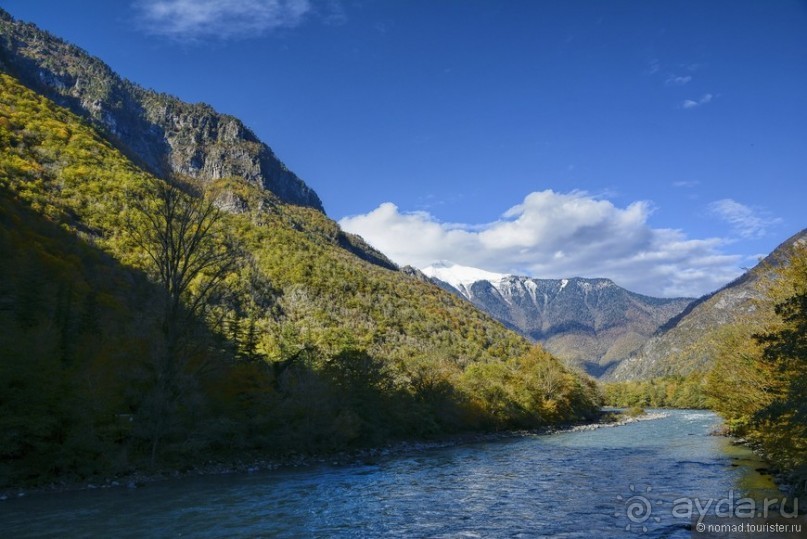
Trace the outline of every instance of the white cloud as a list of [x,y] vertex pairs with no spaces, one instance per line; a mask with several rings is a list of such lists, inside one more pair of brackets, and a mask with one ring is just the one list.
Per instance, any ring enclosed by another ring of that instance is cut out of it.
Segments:
[[669,75],[665,81],[665,84],[669,86],[682,86],[688,84],[692,80],[692,76],[686,75],[688,76],[683,76]]
[[692,180],[688,181],[684,180],[686,181],[676,181],[672,183],[673,187],[680,188],[692,188],[697,186],[701,183],[700,182],[696,180]]
[[606,277],[631,290],[658,296],[696,296],[715,290],[739,274],[739,256],[725,255],[718,250],[724,242],[717,238],[698,240],[689,239],[680,230],[651,228],[646,221],[653,209],[649,202],[635,202],[621,209],[609,201],[581,191],[562,193],[548,190],[529,194],[522,202],[503,213],[500,219],[487,224],[459,224],[443,223],[427,212],[402,212],[392,203],[384,203],[370,213],[343,218],[339,224],[346,230],[360,235],[398,263],[424,267],[440,259],[493,272],[523,274],[541,278],[582,277]]
[[769,227],[780,223],[782,219],[776,218],[772,218],[762,215],[757,211],[750,207],[740,203],[732,199],[723,199],[710,203],[709,208],[712,213],[731,225],[735,233],[744,238],[758,238],[766,235]]
[[133,5],[139,13],[140,23],[146,31],[181,41],[193,42],[202,39],[227,39],[251,37],[282,28],[291,28],[299,25],[312,10],[309,0],[136,0]]
[[713,94],[707,93],[697,100],[685,100],[682,104],[682,108],[686,109],[690,109],[694,108],[710,103],[714,98]]

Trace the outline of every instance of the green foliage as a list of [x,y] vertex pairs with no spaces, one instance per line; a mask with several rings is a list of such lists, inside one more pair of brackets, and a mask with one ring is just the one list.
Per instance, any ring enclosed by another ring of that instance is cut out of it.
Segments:
[[598,407],[599,401],[592,381],[584,379],[582,375],[572,373],[555,361],[542,349],[536,346],[523,355],[500,362],[494,362],[471,365],[463,375],[463,385],[473,397],[475,405],[482,414],[482,421],[498,427],[531,427],[590,417]]
[[633,418],[641,416],[645,414],[646,412],[644,408],[640,406],[633,406],[626,410],[625,414],[629,417]]
[[137,408],[137,397],[126,393],[127,379],[120,364],[142,350],[136,346],[143,337],[145,319],[131,316],[147,306],[147,299],[132,302],[131,297],[147,291],[147,283],[64,230],[23,207],[5,189],[0,188],[0,319],[0,483],[44,480],[53,475],[89,474],[119,469],[129,443],[109,444],[109,440],[121,440],[127,425],[117,419]]
[[807,246],[800,242],[792,247],[788,261],[775,271],[775,277],[761,283],[763,298],[756,307],[764,314],[756,324],[738,324],[726,330],[721,354],[709,378],[711,390],[718,411],[725,417],[732,432],[746,438],[756,445],[778,466],[799,476],[802,490],[807,486],[804,480],[807,463]]
[[[165,200],[150,195],[168,185],[137,168],[80,119],[0,74],[0,329],[0,484],[123,471],[149,463],[175,465],[201,459],[294,451],[324,451],[463,430],[538,426],[588,417],[600,402],[594,383],[562,367],[554,358],[446,291],[367,260],[381,260],[356,238],[345,238],[335,223],[314,209],[282,204],[272,194],[238,178],[223,178],[198,191],[188,188],[177,200],[217,216],[204,256],[230,252],[225,235],[238,240],[238,255],[224,272],[216,263],[175,282],[185,250],[162,250],[158,232],[165,223]],[[180,265],[168,270],[159,260],[171,251]],[[239,212],[217,212],[214,207],[235,200]],[[182,235],[167,234],[176,248]],[[175,299],[176,310],[165,308]]]
[[698,373],[687,376],[674,376],[632,381],[604,383],[602,387],[605,403],[610,406],[629,408],[635,407],[640,408],[646,407],[663,408],[700,409],[708,408],[710,404],[706,394],[706,387],[703,374]]

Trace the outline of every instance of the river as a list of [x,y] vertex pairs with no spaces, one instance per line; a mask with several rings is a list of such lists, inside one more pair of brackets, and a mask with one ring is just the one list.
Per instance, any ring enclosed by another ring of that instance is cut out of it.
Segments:
[[673,514],[676,499],[716,500],[750,494],[757,498],[780,495],[769,477],[754,471],[762,465],[748,450],[731,445],[727,439],[708,435],[720,420],[713,413],[700,411],[670,411],[665,418],[588,431],[529,436],[394,455],[357,465],[322,465],[286,470],[177,479],[133,489],[115,488],[62,493],[33,494],[0,502],[0,537],[377,537],[563,537],[572,538],[673,537],[690,538],[689,521]]

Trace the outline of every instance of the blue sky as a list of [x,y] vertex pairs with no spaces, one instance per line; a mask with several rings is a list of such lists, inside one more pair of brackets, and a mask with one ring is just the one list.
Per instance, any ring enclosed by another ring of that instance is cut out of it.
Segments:
[[556,278],[573,276],[610,277],[623,286],[654,295],[699,295],[721,286],[807,224],[807,3],[800,1],[526,1],[176,0],[90,1],[0,0],[0,5],[17,18],[30,21],[90,51],[128,79],[188,101],[203,101],[242,119],[296,172],[320,194],[328,214],[402,263],[424,266],[439,258],[492,271]]

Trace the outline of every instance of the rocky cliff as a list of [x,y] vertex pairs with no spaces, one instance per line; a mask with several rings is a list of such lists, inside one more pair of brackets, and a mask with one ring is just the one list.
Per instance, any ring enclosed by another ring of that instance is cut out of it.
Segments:
[[182,174],[206,181],[230,177],[239,177],[262,186],[272,192],[284,202],[324,210],[316,193],[282,163],[268,146],[262,142],[238,118],[218,113],[206,104],[189,104],[169,95],[145,89],[118,76],[106,64],[77,47],[59,39],[33,25],[16,21],[0,8],[0,69],[13,75],[27,86],[75,112],[103,130],[114,144],[133,160],[156,175]]

